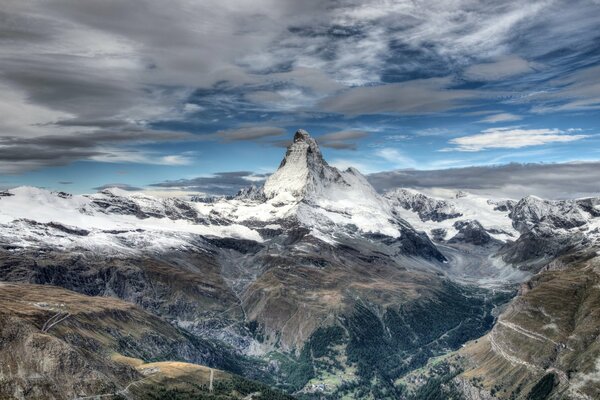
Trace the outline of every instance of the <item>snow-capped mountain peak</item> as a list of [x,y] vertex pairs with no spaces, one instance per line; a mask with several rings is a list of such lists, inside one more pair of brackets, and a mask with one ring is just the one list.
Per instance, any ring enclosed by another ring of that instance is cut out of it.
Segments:
[[378,233],[393,237],[400,236],[399,225],[405,222],[397,220],[387,202],[375,190],[361,173],[353,168],[343,171],[329,165],[324,159],[316,141],[305,130],[298,130],[278,170],[268,178],[263,187],[266,202],[279,207],[283,204],[294,205],[289,212],[297,218],[299,222],[315,231],[329,237],[331,232],[339,231],[342,226],[358,228],[360,231]]
[[332,182],[343,182],[343,178],[337,169],[328,165],[323,158],[322,154],[315,140],[305,130],[298,130],[294,136],[293,142],[288,148],[285,156],[276,172],[268,178],[264,185],[264,193],[267,199],[276,199],[282,201],[294,201],[301,200],[306,196],[318,191]]

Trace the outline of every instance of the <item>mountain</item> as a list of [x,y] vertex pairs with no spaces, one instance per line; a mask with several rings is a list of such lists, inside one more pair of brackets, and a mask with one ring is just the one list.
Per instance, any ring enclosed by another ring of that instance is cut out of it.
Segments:
[[[207,368],[217,370],[237,385],[263,394],[270,390],[253,379],[301,398],[412,399],[427,398],[425,392],[441,396],[452,387],[459,393],[490,393],[494,385],[481,389],[464,377],[473,366],[484,366],[483,354],[469,342],[494,334],[494,339],[519,353],[520,342],[509,342],[511,337],[494,333],[513,319],[510,309],[527,295],[523,290],[511,301],[521,286],[542,276],[552,263],[573,254],[565,265],[575,264],[584,250],[598,248],[598,199],[551,202],[539,199],[490,199],[467,193],[446,193],[443,198],[401,188],[380,195],[356,169],[339,170],[326,163],[316,141],[306,131],[298,130],[280,165],[262,186],[240,191],[239,195],[207,201],[158,198],[111,188],[91,195],[73,195],[29,187],[16,188],[0,193],[0,282],[0,292],[12,290],[4,318],[15,318],[28,328],[14,332],[1,328],[15,346],[26,346],[32,333],[46,340],[62,340],[58,348],[67,349],[90,364],[85,376],[99,376],[96,393],[125,393],[147,368],[164,371],[149,380],[164,388],[185,386],[189,396],[201,396],[185,382],[206,375]],[[93,390],[77,386],[63,362],[48,361],[46,371],[28,363],[0,372],[0,386],[17,398],[70,398]],[[44,332],[42,320],[58,315],[62,297],[73,299],[70,308],[99,306],[103,311],[92,314],[100,329],[94,346],[83,346],[79,336],[91,337],[91,325],[78,325],[75,312],[56,327],[65,331],[62,337],[56,329]],[[35,300],[25,300],[27,313],[18,313],[16,290],[37,294]],[[130,398],[145,398],[152,390],[137,384],[125,394]],[[123,339],[129,332],[148,331],[147,324],[153,324],[152,335]],[[7,345],[0,350],[0,358],[20,362]],[[581,363],[568,367],[584,376],[588,364]],[[432,372],[424,382],[409,381],[423,371]],[[223,397],[241,393],[227,383]],[[38,302],[53,304],[50,311],[30,305]],[[47,354],[38,352],[29,357],[44,360]],[[116,379],[118,368],[128,372]],[[527,375],[528,385],[539,377]],[[71,386],[60,389],[61,378]],[[590,358],[596,349],[588,346]]]
[[412,190],[399,188],[388,192],[384,195],[390,202],[398,214],[402,215],[414,226],[418,229],[426,231],[430,236],[445,241],[452,240],[460,231],[459,226],[468,221],[475,221],[480,228],[481,232],[485,232],[493,239],[499,242],[504,242],[516,239],[520,233],[513,226],[513,220],[511,216],[511,210],[514,202],[510,200],[489,199],[461,191],[447,193],[445,198],[432,197]]
[[555,201],[544,200],[533,196],[529,196],[519,201],[509,215],[515,227],[521,233],[516,241],[502,249],[501,254],[504,260],[519,265],[524,268],[536,271],[557,257],[574,249],[593,247],[600,239],[600,198],[595,198]]

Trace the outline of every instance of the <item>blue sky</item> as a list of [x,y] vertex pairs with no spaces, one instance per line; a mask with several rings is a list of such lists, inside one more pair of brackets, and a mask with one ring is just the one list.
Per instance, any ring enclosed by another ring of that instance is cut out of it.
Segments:
[[279,165],[287,142],[298,127],[308,130],[320,143],[327,161],[339,167],[355,166],[366,174],[401,169],[430,170],[522,163],[562,163],[600,160],[600,1],[513,1],[265,1],[174,1],[167,6],[158,0],[132,2],[91,0],[84,2],[64,0],[34,1],[5,1],[0,7],[0,188],[28,184],[75,192],[89,192],[110,184],[152,191],[227,193],[242,185],[256,183]]

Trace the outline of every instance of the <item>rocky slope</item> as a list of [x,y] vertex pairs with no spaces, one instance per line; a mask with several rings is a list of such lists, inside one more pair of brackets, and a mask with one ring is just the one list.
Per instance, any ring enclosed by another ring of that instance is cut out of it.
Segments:
[[578,248],[592,247],[600,237],[600,198],[554,201],[544,200],[533,196],[529,196],[519,201],[510,213],[513,224],[520,233],[519,239],[500,250],[500,254],[504,260],[535,271],[555,258],[563,254]]
[[467,381],[476,382],[480,388],[494,398],[595,399],[600,397],[600,259],[595,251],[588,250],[561,257],[547,266],[529,282],[524,284],[518,297],[501,316],[491,332],[476,342],[470,344],[460,352],[465,358],[466,371],[460,376]]

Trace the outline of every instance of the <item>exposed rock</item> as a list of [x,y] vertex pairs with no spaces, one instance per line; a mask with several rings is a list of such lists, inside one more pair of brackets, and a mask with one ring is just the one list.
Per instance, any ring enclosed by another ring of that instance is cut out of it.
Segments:
[[404,189],[397,189],[390,192],[386,193],[386,198],[403,208],[407,210],[411,210],[417,213],[422,221],[432,221],[439,222],[447,219],[460,218],[463,214],[458,211],[454,205],[446,201],[432,198],[412,190]]
[[492,238],[478,221],[470,220],[465,221],[458,221],[453,225],[459,232],[449,240],[449,243],[455,243],[459,242],[470,243],[479,246],[485,245],[491,242]]

